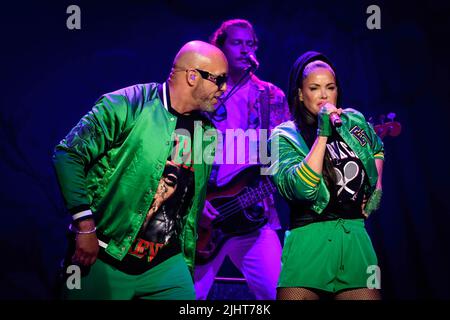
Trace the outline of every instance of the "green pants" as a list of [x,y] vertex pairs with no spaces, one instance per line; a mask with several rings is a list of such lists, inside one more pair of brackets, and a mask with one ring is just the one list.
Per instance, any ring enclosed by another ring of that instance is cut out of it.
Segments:
[[81,289],[68,289],[64,282],[63,295],[64,299],[76,300],[80,299],[87,300],[127,300],[135,298],[155,300],[195,300],[195,294],[192,277],[184,260],[181,254],[177,254],[144,273],[139,275],[128,275],[105,263],[98,259],[91,268],[89,274],[81,278]]
[[355,288],[366,288],[370,274],[368,267],[377,265],[377,258],[370,239],[366,231],[363,219],[340,219],[331,221],[312,223],[286,232],[282,258],[282,268],[279,280],[278,287],[298,287],[313,288],[335,293],[341,290]]

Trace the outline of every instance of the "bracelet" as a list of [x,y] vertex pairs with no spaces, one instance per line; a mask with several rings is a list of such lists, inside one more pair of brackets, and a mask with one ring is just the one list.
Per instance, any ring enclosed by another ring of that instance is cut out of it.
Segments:
[[95,225],[92,230],[86,231],[81,231],[77,229],[71,224],[69,225],[69,229],[72,233],[73,232],[77,234],[89,234],[94,233],[97,229]]

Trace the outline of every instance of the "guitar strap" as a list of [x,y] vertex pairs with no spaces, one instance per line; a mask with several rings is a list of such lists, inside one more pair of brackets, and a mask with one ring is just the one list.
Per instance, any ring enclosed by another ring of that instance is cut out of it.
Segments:
[[266,82],[260,80],[255,76],[254,75],[253,79],[259,86],[263,88],[263,90],[260,95],[259,98],[259,112],[261,124],[260,127],[262,129],[269,129],[270,117],[270,85]]
[[[272,88],[270,83],[263,81],[259,79],[254,75],[253,78],[258,85],[260,89],[259,103],[259,112],[261,124],[259,128],[268,130],[270,127],[270,122],[271,104],[270,106],[271,98],[271,92]],[[269,220],[268,224],[276,226],[280,224],[273,200],[273,197],[268,197],[264,201],[266,208],[266,216]],[[261,146],[258,144],[258,148]]]
[[[256,86],[257,84],[257,89],[259,94],[257,98],[259,106],[258,107],[258,113],[260,121],[260,128],[265,130],[269,129],[270,123],[270,93],[271,91],[270,84],[257,78],[254,74],[251,79],[255,82]],[[260,154],[259,149],[261,145],[258,142],[257,147],[258,151],[258,155]]]
[[[258,113],[260,120],[260,129],[269,129],[270,121],[270,95],[271,89],[269,83],[261,80],[253,74],[250,81],[254,81],[257,86],[257,90],[259,91],[258,101],[259,99],[259,108]],[[216,185],[217,183],[218,165],[213,163],[212,171],[208,183],[211,185]],[[259,148],[259,143],[256,147]]]

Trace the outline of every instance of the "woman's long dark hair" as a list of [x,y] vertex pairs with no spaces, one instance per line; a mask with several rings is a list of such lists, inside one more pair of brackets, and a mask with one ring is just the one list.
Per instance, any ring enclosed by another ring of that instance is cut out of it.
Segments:
[[[311,148],[316,138],[318,125],[317,116],[312,114],[305,106],[303,102],[299,98],[299,88],[301,88],[306,75],[304,74],[305,68],[311,62],[319,60],[327,65],[332,69],[335,76],[336,83],[338,90],[338,105],[340,105],[340,90],[335,70],[329,59],[317,52],[310,51],[299,57],[292,68],[290,73],[289,82],[288,100],[290,111],[293,116],[294,120],[299,131],[309,148]],[[326,149],[324,158],[323,171],[322,173],[326,184],[329,188],[335,185],[336,179],[334,168],[330,157],[328,149]]]

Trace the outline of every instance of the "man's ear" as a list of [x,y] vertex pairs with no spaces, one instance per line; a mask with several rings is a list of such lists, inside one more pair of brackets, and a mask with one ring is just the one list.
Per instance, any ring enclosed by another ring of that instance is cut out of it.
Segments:
[[197,76],[194,70],[188,70],[187,73],[187,80],[190,86],[194,86],[195,85]]
[[300,101],[303,101],[303,94],[301,88],[298,88],[298,94]]

